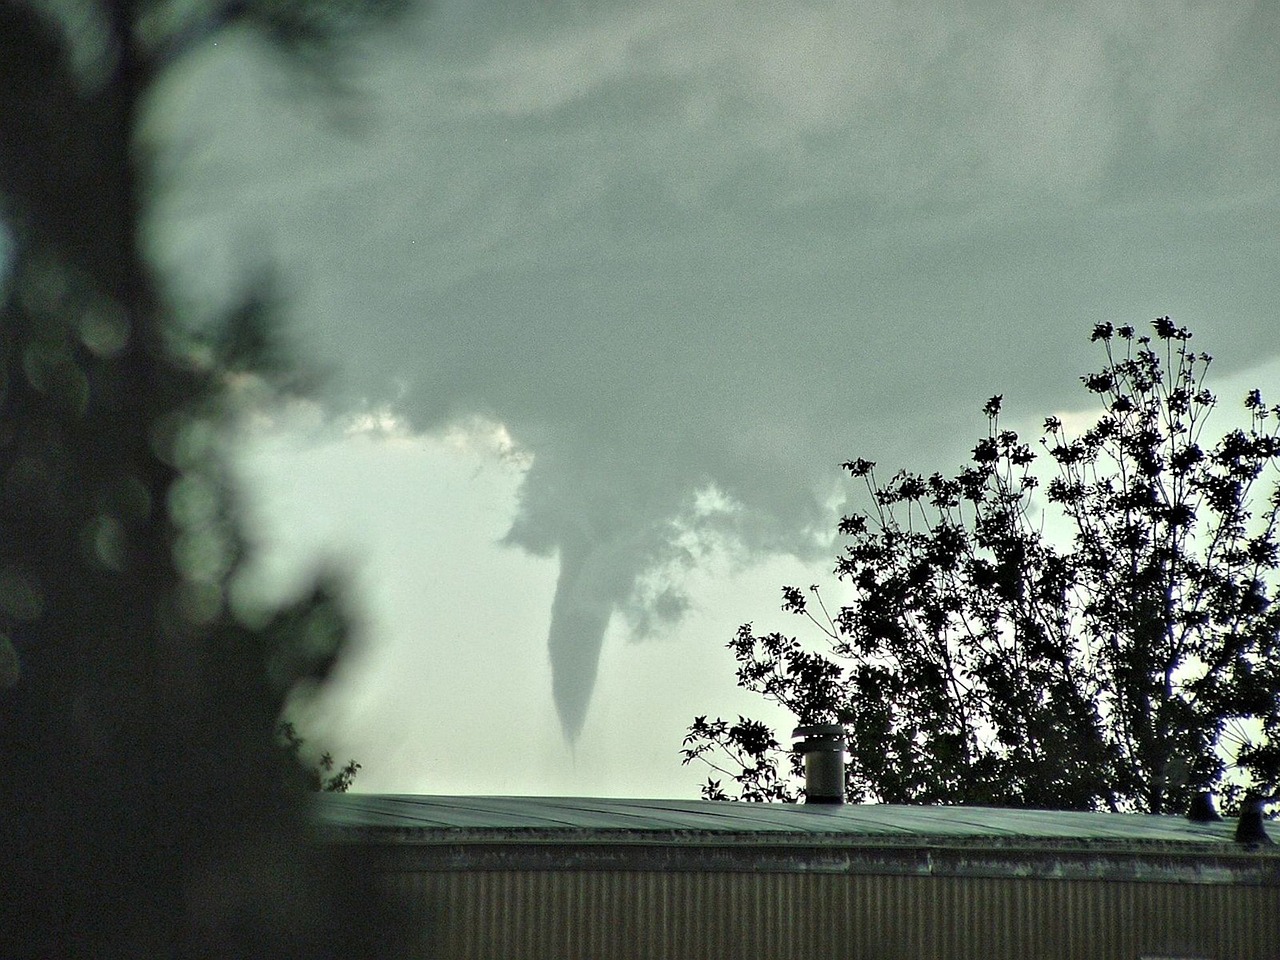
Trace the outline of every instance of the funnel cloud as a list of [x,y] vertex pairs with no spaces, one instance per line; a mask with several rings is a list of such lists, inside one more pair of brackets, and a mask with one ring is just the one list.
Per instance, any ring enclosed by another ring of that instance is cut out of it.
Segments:
[[617,600],[597,594],[590,583],[592,571],[591,562],[594,551],[582,542],[565,542],[560,546],[559,571],[548,636],[548,650],[553,671],[553,695],[563,731],[570,741],[576,740],[582,729],[597,673],[601,642]]
[[822,555],[842,496],[837,463],[854,455],[931,470],[961,461],[982,401],[996,391],[1031,413],[1079,398],[1073,375],[1096,362],[1086,338],[1093,322],[1173,314],[1226,363],[1274,349],[1274,304],[1280,301],[1280,187],[1273,158],[1280,152],[1279,6],[1269,3],[1084,2],[1067,17],[1054,4],[924,2],[884,8],[833,0],[777,9],[722,0],[579,4],[438,0],[414,27],[370,49],[359,73],[354,136],[286,101],[278,72],[255,49],[212,50],[194,84],[178,81],[155,115],[190,186],[166,195],[157,212],[157,250],[186,289],[218,291],[242,266],[245,224],[274,213],[259,241],[288,279],[297,340],[332,378],[334,409],[389,407],[417,432],[441,431],[479,416],[500,425],[529,462],[508,543],[560,564],[547,643],[561,728],[571,742],[588,722],[594,679],[611,619],[639,638],[677,621],[686,606],[680,575],[714,544],[746,560],[771,554]]

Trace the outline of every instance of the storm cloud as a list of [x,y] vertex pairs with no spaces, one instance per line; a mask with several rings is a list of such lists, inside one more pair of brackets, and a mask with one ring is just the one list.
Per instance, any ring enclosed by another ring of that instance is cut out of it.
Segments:
[[157,207],[156,252],[191,298],[216,297],[258,254],[280,265],[297,339],[317,366],[331,371],[335,409],[387,408],[422,433],[475,421],[500,424],[530,464],[507,543],[560,561],[548,641],[562,731],[572,741],[585,723],[605,627],[620,613],[640,636],[681,617],[680,575],[714,542],[746,554],[820,555],[841,500],[837,464],[852,455],[943,468],[960,458],[983,399],[995,392],[1040,408],[1076,398],[1074,375],[1094,363],[1085,335],[1093,323],[1174,314],[1226,357],[1255,359],[1272,345],[1280,278],[1278,7],[1267,3],[798,3],[786,7],[712,0],[539,4],[443,0],[364,54],[347,104],[298,110],[294,89],[262,51],[232,44],[210,52],[157,103],[153,128],[180,173]]

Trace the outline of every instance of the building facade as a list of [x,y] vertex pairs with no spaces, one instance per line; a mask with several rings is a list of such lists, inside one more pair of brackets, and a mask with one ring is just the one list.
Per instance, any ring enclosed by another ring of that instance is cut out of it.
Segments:
[[412,919],[414,957],[679,960],[718,958],[776,960],[964,958],[968,960],[1280,960],[1280,850],[1235,843],[1233,822],[1194,823],[1180,817],[948,807],[778,805],[643,800],[345,795],[322,796],[318,817],[328,842],[361,845],[361,860],[380,873]]

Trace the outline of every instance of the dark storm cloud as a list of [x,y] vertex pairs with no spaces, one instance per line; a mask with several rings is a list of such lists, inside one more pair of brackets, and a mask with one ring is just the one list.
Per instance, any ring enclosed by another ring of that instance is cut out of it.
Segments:
[[164,207],[166,254],[192,279],[194,263],[234,262],[239,219],[267,204],[278,216],[266,242],[297,285],[297,327],[313,355],[338,367],[347,397],[393,404],[424,431],[480,414],[502,423],[533,459],[508,541],[561,561],[549,640],[562,725],[571,739],[585,720],[604,628],[619,609],[643,630],[681,614],[678,577],[708,538],[727,538],[745,551],[815,552],[829,526],[837,462],[854,454],[945,468],[960,456],[982,399],[998,390],[1032,408],[1075,398],[1075,375],[1093,362],[1083,335],[1093,322],[1174,313],[1225,357],[1254,358],[1272,326],[1280,288],[1276,155],[1280,145],[1274,4],[942,4],[795,4],[783,15],[770,5],[667,0],[633,5],[439,3],[417,32],[392,40],[369,63],[366,131],[352,140],[279,118],[232,57],[206,65],[235,94],[205,105],[202,124],[161,119],[201,147],[186,162],[204,182]]

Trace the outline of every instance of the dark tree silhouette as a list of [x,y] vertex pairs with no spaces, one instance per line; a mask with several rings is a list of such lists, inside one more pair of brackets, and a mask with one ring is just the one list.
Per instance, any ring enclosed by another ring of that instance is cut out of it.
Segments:
[[306,741],[297,732],[292,722],[284,721],[277,726],[277,734],[282,747],[293,764],[293,769],[302,775],[309,789],[315,792],[347,792],[362,766],[353,759],[334,772],[336,764],[331,753],[326,751],[319,757],[315,765],[309,764],[301,754]]
[[[1244,399],[1250,425],[1203,446],[1202,437],[1215,399],[1203,383],[1210,356],[1190,350],[1190,332],[1165,318],[1154,321],[1154,339],[1100,324],[1092,334],[1107,352],[1103,369],[1080,379],[1103,408],[1097,423],[1074,438],[1057,418],[1046,419],[1041,444],[1055,472],[1041,493],[1032,449],[1000,424],[1001,396],[987,402],[988,431],[975,446],[971,463],[952,478],[899,472],[882,483],[867,460],[848,461],[844,469],[866,486],[870,506],[840,522],[848,543],[834,568],[848,599],[831,614],[818,589],[783,588],[783,609],[807,618],[826,643],[817,648],[776,632],[760,636],[746,623],[732,642],[739,685],[791,710],[801,723],[839,722],[851,738],[846,792],[851,800],[1182,812],[1198,790],[1218,789],[1237,802],[1245,785],[1273,793],[1280,775],[1280,583],[1276,536],[1280,497],[1273,473],[1280,459],[1280,407],[1266,407],[1256,389]],[[724,776],[706,781],[704,797],[795,801],[799,768],[765,724],[741,717],[735,722],[697,717],[684,740],[683,761],[704,760]],[[1066,533],[1044,523],[1052,513]]]
[[232,414],[230,374],[273,375],[261,362],[271,324],[260,298],[250,297],[199,345],[179,331],[140,246],[154,170],[138,127],[149,93],[169,66],[229,26],[256,28],[308,69],[322,71],[351,27],[392,10],[359,0],[254,0],[196,3],[156,0],[97,0],[76,4],[0,1],[0,755],[6,770],[0,813],[0,873],[5,879],[0,956],[24,957],[273,957],[394,955],[392,926],[374,909],[382,900],[351,871],[309,842],[302,797],[285,790],[273,728],[286,694],[303,680],[324,678],[343,640],[346,622],[334,584],[324,584],[262,623],[236,608],[227,589],[244,553],[219,447]]

